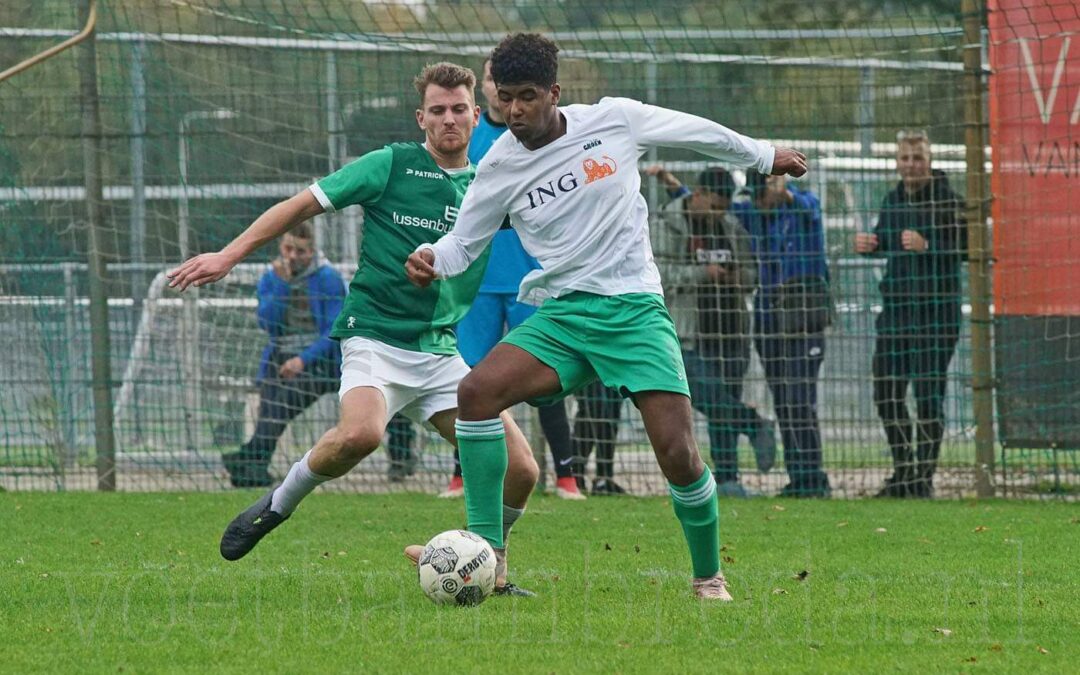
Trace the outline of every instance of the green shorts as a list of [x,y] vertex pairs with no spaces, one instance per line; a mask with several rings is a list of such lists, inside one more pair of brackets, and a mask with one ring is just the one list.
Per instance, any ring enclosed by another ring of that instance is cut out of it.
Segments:
[[574,293],[546,301],[538,311],[504,337],[502,341],[523,349],[557,372],[563,389],[558,393],[528,402],[541,407],[562,399],[597,379],[626,396],[645,391],[667,391],[690,396],[678,336],[661,296],[649,293],[604,296],[583,292]]

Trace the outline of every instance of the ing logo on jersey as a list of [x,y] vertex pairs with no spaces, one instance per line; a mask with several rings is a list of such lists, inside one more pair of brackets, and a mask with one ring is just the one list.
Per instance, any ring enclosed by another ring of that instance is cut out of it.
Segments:
[[589,184],[615,174],[617,170],[617,165],[614,159],[604,154],[600,160],[590,158],[586,158],[583,162],[582,167],[586,176],[585,184]]

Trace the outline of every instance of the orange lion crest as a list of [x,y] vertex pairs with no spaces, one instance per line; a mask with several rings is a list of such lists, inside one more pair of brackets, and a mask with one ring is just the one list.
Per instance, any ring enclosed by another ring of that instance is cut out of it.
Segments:
[[617,167],[615,160],[605,154],[600,161],[590,158],[585,159],[582,166],[586,176],[586,184],[608,177],[616,173]]

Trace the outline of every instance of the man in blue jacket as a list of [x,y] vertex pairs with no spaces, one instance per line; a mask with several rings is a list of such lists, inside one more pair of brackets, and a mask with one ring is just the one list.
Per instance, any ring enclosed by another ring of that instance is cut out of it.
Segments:
[[758,289],[755,301],[755,347],[761,360],[772,397],[783,441],[785,466],[791,481],[781,491],[781,496],[804,497],[827,497],[830,491],[828,478],[822,470],[821,434],[817,412],[817,383],[825,352],[824,328],[829,324],[828,275],[819,199],[810,192],[788,184],[784,176],[765,176],[754,171],[747,171],[747,186],[751,199],[732,206],[749,233],[759,262]]
[[222,455],[222,459],[234,487],[264,487],[273,484],[268,468],[277,443],[289,422],[302,413],[323,395],[337,390],[340,376],[340,351],[338,343],[329,336],[333,322],[341,310],[346,291],[341,277],[315,247],[311,226],[304,222],[282,237],[279,247],[280,255],[261,278],[257,286],[258,303],[257,316],[259,326],[269,334],[271,340],[263,350],[258,372],[260,399],[258,418],[253,436],[239,451]]

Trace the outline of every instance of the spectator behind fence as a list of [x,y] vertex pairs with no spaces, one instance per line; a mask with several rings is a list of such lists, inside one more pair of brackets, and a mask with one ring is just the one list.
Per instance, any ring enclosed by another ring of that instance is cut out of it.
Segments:
[[591,494],[595,496],[624,495],[627,491],[614,480],[614,465],[615,443],[624,399],[617,390],[605,386],[598,379],[575,394],[577,409],[573,427],[574,475],[580,489],[585,490],[585,475],[588,459],[595,446],[595,477],[592,483]]
[[[234,487],[266,487],[274,483],[268,469],[278,441],[288,424],[325,394],[336,391],[340,374],[340,348],[329,336],[330,328],[341,309],[345,291],[342,279],[315,245],[311,226],[303,222],[281,238],[278,257],[261,278],[257,287],[258,302],[257,317],[259,326],[269,334],[270,339],[262,354],[257,375],[260,397],[257,421],[253,435],[237,452],[223,454],[222,460]],[[397,430],[397,440],[405,446],[394,450],[402,462],[391,462],[402,470],[412,466],[411,427]]]
[[822,447],[817,408],[818,380],[825,353],[824,331],[831,319],[828,273],[824,248],[824,235],[818,198],[810,192],[789,184],[784,176],[766,176],[754,171],[747,171],[747,199],[738,201],[732,206],[750,234],[759,263],[759,286],[755,301],[755,343],[773,400],[784,446],[785,465],[790,481],[781,491],[781,496],[802,497],[827,497],[830,491],[828,478],[822,469]]
[[[966,229],[959,213],[960,201],[943,172],[931,169],[931,144],[926,132],[900,132],[897,137],[897,171],[901,177],[896,187],[885,197],[874,233],[856,233],[854,243],[857,254],[886,257],[886,269],[879,285],[882,297],[882,311],[876,320],[877,337],[873,359],[874,400],[890,446],[895,470],[877,496],[890,497],[929,497],[944,430],[944,403],[948,368],[959,338],[961,313],[960,265],[967,249]],[[911,421],[905,401],[909,381],[913,385],[917,417],[913,439]]]
[[758,274],[749,235],[739,220],[729,213],[736,185],[729,172],[717,166],[701,172],[697,186],[692,192],[672,174],[656,165],[645,171],[660,178],[673,199],[663,207],[650,230],[653,253],[663,281],[666,305],[676,326],[694,407],[707,416],[710,448],[718,494],[743,497],[751,495],[739,482],[737,448],[738,434],[746,434],[754,447],[759,469],[766,473],[775,463],[776,446],[774,424],[741,401],[743,381],[749,362],[750,320],[746,298],[754,289]]

